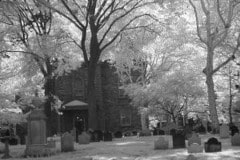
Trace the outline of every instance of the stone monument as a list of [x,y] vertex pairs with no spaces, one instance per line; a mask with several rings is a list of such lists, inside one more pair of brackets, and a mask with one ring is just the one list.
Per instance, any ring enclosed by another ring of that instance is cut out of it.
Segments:
[[56,152],[56,148],[54,148],[50,146],[47,144],[46,131],[46,117],[44,112],[42,108],[43,108],[44,103],[42,102],[41,102],[40,98],[36,98],[34,102],[33,100],[33,104],[37,108],[32,111],[31,112],[27,118],[28,131],[26,147],[25,154],[26,157],[31,156],[29,157],[34,157],[47,156],[52,154]]

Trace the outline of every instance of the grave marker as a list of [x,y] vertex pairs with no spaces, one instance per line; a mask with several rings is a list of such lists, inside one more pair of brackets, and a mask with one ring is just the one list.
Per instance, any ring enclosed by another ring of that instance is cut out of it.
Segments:
[[169,148],[169,144],[168,140],[164,139],[166,138],[160,137],[159,136],[158,140],[154,141],[154,148],[155,150],[162,149],[168,149]]
[[185,148],[186,147],[185,142],[185,136],[182,131],[177,130],[175,134],[173,136],[172,134],[173,142],[173,148]]
[[188,153],[199,153],[203,152],[203,147],[197,143],[193,143],[189,146],[188,146],[187,150],[188,148]]
[[89,144],[90,142],[90,137],[91,139],[90,134],[89,136],[86,132],[82,132],[82,134],[78,136],[78,143],[81,144]]
[[74,151],[74,139],[72,135],[69,133],[67,132],[62,135],[61,144],[61,151],[64,152],[69,152]]
[[231,137],[231,142],[232,146],[240,146],[240,134],[236,133],[238,134],[235,134],[235,135]]
[[204,143],[205,152],[220,152],[221,150],[221,142],[220,142],[215,138],[213,137],[208,140],[208,141]]
[[222,124],[220,127],[220,138],[229,138],[229,126],[226,124]]

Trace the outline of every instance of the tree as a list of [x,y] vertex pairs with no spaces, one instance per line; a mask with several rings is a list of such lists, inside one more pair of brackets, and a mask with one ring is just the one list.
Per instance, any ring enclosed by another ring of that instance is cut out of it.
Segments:
[[95,118],[99,117],[97,115],[95,85],[94,87],[95,76],[97,65],[103,53],[108,48],[117,40],[124,31],[130,30],[134,30],[135,28],[148,27],[150,26],[152,22],[144,20],[142,23],[137,24],[142,19],[147,17],[150,18],[154,18],[149,13],[145,13],[144,9],[142,8],[153,3],[153,1],[137,0],[115,0],[111,1],[105,0],[102,1],[98,0],[79,1],[73,0],[68,1],[64,0],[60,0],[55,3],[49,3],[45,0],[40,1],[52,10],[60,15],[73,24],[76,28],[78,35],[78,40],[75,39],[76,45],[80,47],[84,58],[84,61],[88,69],[88,99],[87,97],[89,108],[88,112],[89,114],[89,128],[96,129],[100,126],[95,122],[100,122]]
[[219,0],[209,1],[201,0],[199,5],[197,5],[191,0],[189,0],[195,14],[196,23],[197,31],[197,35],[200,40],[206,47],[207,58],[206,61],[206,65],[203,71],[206,76],[206,81],[208,96],[208,100],[211,117],[213,130],[215,132],[219,132],[219,125],[217,112],[216,105],[216,93],[215,93],[213,77],[215,73],[219,71],[219,69],[226,65],[229,62],[235,58],[235,54],[238,52],[238,48],[240,45],[240,35],[234,37],[237,43],[232,52],[225,61],[218,65],[214,67],[214,56],[216,56],[218,47],[228,38],[229,31],[232,29],[232,23],[234,18],[235,10],[239,3],[238,1],[228,0],[229,1],[220,2]]
[[[5,20],[3,23],[10,28],[4,30],[5,36],[4,34],[5,39],[2,43],[8,47],[1,50],[1,53],[21,53],[25,55],[24,58],[29,62],[29,58],[32,62],[30,63],[25,64],[29,66],[33,61],[36,67],[37,64],[37,70],[35,67],[35,75],[39,70],[43,76],[44,82],[43,88],[45,93],[46,101],[44,109],[49,121],[50,122],[52,117],[51,115],[54,102],[54,79],[58,74],[59,69],[62,73],[63,64],[66,68],[66,64],[70,64],[68,57],[66,53],[71,52],[71,45],[67,38],[67,34],[57,26],[57,21],[53,17],[52,10],[46,7],[37,1],[31,0],[14,2],[10,1],[1,1],[2,6],[1,15]],[[50,123],[48,123],[48,128],[49,134],[54,134],[51,131]],[[27,68],[33,69],[33,66]],[[30,71],[29,69],[26,70]]]

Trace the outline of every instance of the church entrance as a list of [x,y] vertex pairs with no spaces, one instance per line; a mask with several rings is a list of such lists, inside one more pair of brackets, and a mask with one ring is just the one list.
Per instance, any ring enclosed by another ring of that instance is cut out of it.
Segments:
[[76,111],[74,118],[73,122],[74,122],[73,126],[75,127],[76,131],[76,142],[78,142],[78,136],[83,132],[87,130],[87,111],[78,111],[77,113]]

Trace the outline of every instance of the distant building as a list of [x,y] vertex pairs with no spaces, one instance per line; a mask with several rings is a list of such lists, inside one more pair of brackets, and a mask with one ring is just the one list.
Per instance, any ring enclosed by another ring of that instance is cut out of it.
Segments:
[[[139,115],[138,110],[130,105],[130,101],[124,94],[123,96],[123,91],[119,89],[119,80],[118,76],[115,72],[115,68],[106,62],[102,62],[97,67],[95,84],[96,90],[98,121],[99,130],[106,130],[114,132],[119,131],[135,131],[141,128],[140,113]],[[61,126],[56,126],[57,120],[52,127],[52,135],[60,131],[64,132],[73,130],[75,128],[78,133],[89,129],[88,124],[88,115],[87,92],[87,70],[84,66],[66,75],[58,77],[54,83],[55,87],[55,93],[60,99],[63,103],[62,112],[62,118],[58,119],[58,121],[61,121]]]

